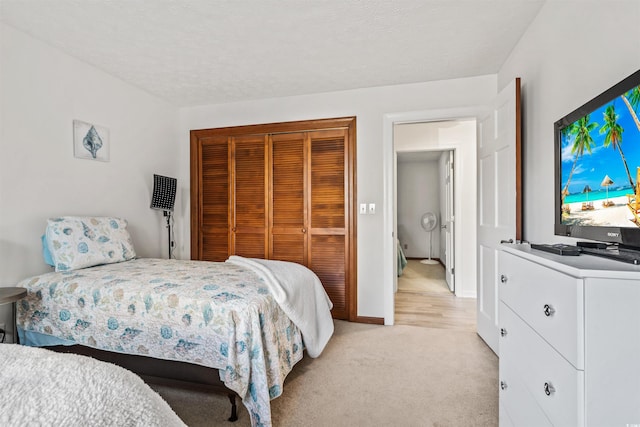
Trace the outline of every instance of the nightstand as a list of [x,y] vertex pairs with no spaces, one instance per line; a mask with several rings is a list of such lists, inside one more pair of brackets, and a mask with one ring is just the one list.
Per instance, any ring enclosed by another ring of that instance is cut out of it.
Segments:
[[[12,305],[12,318],[13,336],[13,340],[15,343],[19,343],[17,334],[16,319],[16,302],[23,298],[27,295],[27,291],[25,288],[15,287],[0,287],[0,305],[11,303]],[[6,336],[6,330],[5,333]]]

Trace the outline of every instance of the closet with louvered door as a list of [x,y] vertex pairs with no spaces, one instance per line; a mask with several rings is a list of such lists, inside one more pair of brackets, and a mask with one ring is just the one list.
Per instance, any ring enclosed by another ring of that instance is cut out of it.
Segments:
[[231,255],[289,261],[305,265],[318,275],[334,305],[332,312],[334,318],[356,320],[355,182],[355,118],[344,118],[191,131],[191,207],[192,259],[222,261]]

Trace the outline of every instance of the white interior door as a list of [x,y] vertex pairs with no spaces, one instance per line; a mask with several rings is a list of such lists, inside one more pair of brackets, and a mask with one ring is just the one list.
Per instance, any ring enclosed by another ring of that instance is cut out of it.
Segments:
[[445,248],[445,278],[448,286],[451,292],[455,292],[454,262],[455,258],[454,253],[454,231],[455,233],[454,221],[454,151],[449,151],[449,158],[446,163],[445,192],[445,217],[441,226],[444,230]]
[[518,77],[499,93],[490,112],[478,121],[478,154],[477,158],[478,190],[478,276],[477,325],[478,333],[494,352],[498,355],[498,258],[497,254],[501,241],[520,239],[520,227],[519,214],[520,194],[517,190],[520,184],[520,81]]

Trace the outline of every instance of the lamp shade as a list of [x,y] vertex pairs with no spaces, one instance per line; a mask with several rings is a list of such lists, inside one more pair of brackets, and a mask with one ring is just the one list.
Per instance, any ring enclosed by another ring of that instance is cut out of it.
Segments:
[[173,211],[174,207],[177,184],[177,180],[178,179],[154,174],[154,180],[153,193],[150,208],[166,211]]

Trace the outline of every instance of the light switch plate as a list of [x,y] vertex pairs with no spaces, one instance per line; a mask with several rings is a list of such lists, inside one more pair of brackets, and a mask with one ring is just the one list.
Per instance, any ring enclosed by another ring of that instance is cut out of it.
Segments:
[[368,213],[371,214],[375,214],[375,203],[369,203],[368,208],[369,206]]
[[360,206],[360,214],[367,214],[367,207],[366,203],[361,203]]

